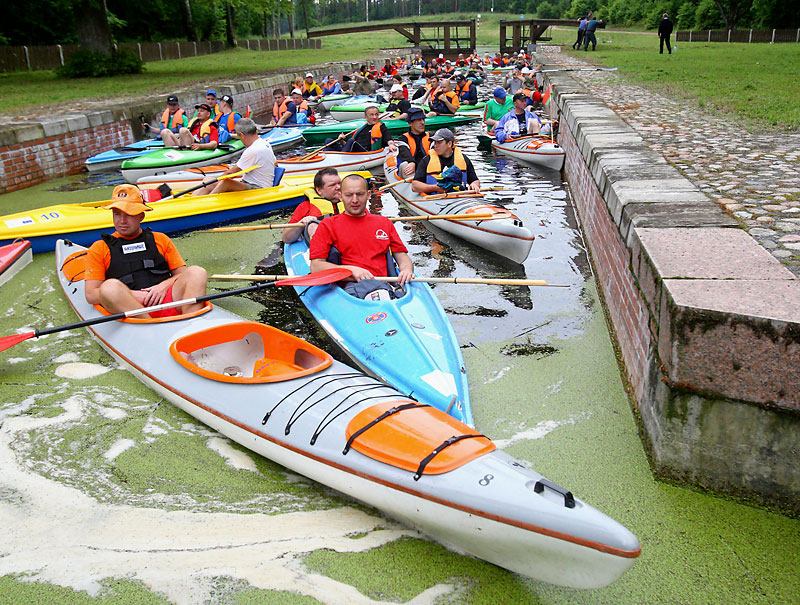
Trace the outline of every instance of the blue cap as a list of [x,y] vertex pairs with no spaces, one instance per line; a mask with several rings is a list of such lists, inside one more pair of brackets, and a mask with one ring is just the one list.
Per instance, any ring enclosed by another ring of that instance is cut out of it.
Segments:
[[425,113],[421,108],[417,107],[413,107],[408,110],[407,115],[406,121],[410,123],[412,121],[418,119],[423,119],[426,117]]
[[207,90],[206,95],[212,95],[216,97],[217,97],[217,94],[215,90]]
[[503,99],[507,96],[507,94],[506,90],[502,87],[498,87],[494,89],[493,94],[496,97]]

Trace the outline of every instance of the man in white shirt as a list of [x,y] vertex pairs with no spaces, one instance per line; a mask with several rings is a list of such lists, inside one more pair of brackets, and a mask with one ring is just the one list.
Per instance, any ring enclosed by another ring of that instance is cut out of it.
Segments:
[[235,173],[255,165],[259,167],[244,174],[241,180],[228,179],[220,181],[214,186],[210,184],[196,191],[193,195],[200,195],[269,187],[273,186],[276,159],[270,144],[258,136],[256,124],[251,118],[242,118],[237,123],[236,127],[239,138],[244,144],[246,148],[240,157],[223,175]]

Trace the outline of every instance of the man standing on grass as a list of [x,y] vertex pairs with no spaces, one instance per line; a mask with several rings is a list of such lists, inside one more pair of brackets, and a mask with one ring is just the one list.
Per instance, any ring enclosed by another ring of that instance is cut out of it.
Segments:
[[665,42],[669,54],[671,54],[671,50],[670,37],[673,30],[673,23],[669,18],[667,13],[664,13],[662,19],[659,24],[658,33],[660,40],[660,54],[663,54],[664,46]]

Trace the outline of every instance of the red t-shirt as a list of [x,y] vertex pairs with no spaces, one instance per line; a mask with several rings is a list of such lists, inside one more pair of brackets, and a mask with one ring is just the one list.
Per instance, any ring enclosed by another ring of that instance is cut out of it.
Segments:
[[318,218],[322,216],[321,211],[307,200],[305,200],[297,206],[290,218],[289,223],[297,223],[301,221],[301,219],[307,216],[313,216]]
[[387,276],[386,253],[390,248],[393,253],[408,251],[400,239],[391,221],[385,217],[368,213],[358,218],[343,214],[326,218],[321,222],[311,241],[310,252],[310,259],[326,259],[332,244],[340,251],[342,264],[358,266],[368,270],[375,276]]

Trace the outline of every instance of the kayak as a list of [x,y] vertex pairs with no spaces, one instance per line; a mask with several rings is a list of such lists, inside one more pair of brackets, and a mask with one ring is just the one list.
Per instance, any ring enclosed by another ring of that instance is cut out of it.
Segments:
[[[248,321],[211,304],[194,317],[180,316],[171,320],[127,320],[97,324],[86,329],[116,361],[161,397],[234,442],[291,470],[376,508],[426,534],[446,546],[532,578],[569,587],[589,589],[609,585],[631,567],[641,552],[640,542],[625,527],[502,451],[488,438],[435,408],[413,401],[376,380],[331,359],[324,351],[270,326]],[[80,319],[98,318],[102,312],[85,302],[83,281],[72,281],[83,248],[60,241],[55,252],[60,286]]]
[[347,100],[352,97],[352,94],[341,93],[343,94],[339,94],[325,95],[319,98],[318,105],[322,107],[326,111],[330,111],[331,107],[341,104]]
[[10,244],[0,246],[0,286],[6,283],[26,266],[32,262],[32,252],[31,243],[26,240],[18,240]]
[[90,172],[94,172],[111,170],[115,170],[119,168],[124,160],[134,158],[149,153],[154,150],[163,148],[163,141],[160,139],[144,139],[146,140],[137,141],[127,145],[114,148],[87,158],[84,163],[85,168]]
[[501,67],[493,66],[487,70],[494,75],[500,74],[507,73],[517,68],[514,66],[509,66]]
[[[278,161],[277,166],[285,169],[284,178],[299,176],[313,176],[321,169],[327,167],[335,167],[339,172],[350,171],[363,171],[382,166],[387,149],[381,149],[376,151],[362,152],[337,152],[323,151],[303,160],[299,158],[291,158]],[[231,166],[224,164],[171,172],[166,174],[144,177],[138,180],[136,184],[141,189],[149,189],[156,188],[165,183],[174,191],[181,191],[199,185],[205,178],[216,178],[222,175]],[[235,180],[241,180],[239,175]]]
[[[363,371],[375,376],[404,394],[443,410],[467,425],[473,425],[466,370],[457,339],[440,303],[427,284],[414,282],[407,285],[405,297],[391,300],[363,300],[350,295],[336,284],[295,288],[301,300],[325,331]],[[304,239],[284,246],[284,260],[290,276],[309,274],[309,249]]]
[[[314,126],[303,131],[303,136],[307,144],[316,145],[323,144],[329,138],[335,138],[342,133],[348,134],[363,126],[367,122],[363,119],[324,125]],[[479,120],[481,116],[461,115],[454,116],[438,116],[426,118],[425,125],[426,130],[433,131],[443,127],[452,128],[470,123]],[[386,126],[390,133],[394,135],[408,131],[408,123],[404,120],[390,119],[382,121]]]
[[565,151],[549,137],[540,135],[532,135],[506,140],[503,144],[492,140],[492,148],[499,153],[527,163],[553,170],[560,171],[563,166],[565,158]]
[[[496,254],[508,258],[517,263],[522,263],[528,256],[535,237],[519,218],[503,207],[487,202],[482,195],[465,192],[462,196],[450,198],[429,200],[427,195],[414,193],[411,183],[402,183],[390,189],[394,196],[401,202],[415,215],[466,214],[495,214],[508,215],[508,218],[490,220],[460,221],[437,220],[434,226],[440,229]],[[384,163],[384,173],[389,184],[402,180],[397,174],[396,156],[390,154]]]
[[236,138],[212,150],[171,149],[159,149],[135,158],[124,160],[121,165],[123,178],[129,183],[135,183],[141,177],[194,167],[199,167],[223,163],[234,162],[241,155],[245,148],[243,143]]
[[[190,195],[151,203],[153,210],[145,214],[144,224],[152,229],[167,233],[181,232],[212,225],[248,219],[289,206],[293,206],[304,200],[303,191],[312,184],[311,177],[292,177],[275,187],[201,196]],[[80,245],[88,245],[100,238],[100,233],[113,231],[112,213],[102,207],[110,204],[110,199],[76,204],[59,204],[0,217],[0,245],[7,244],[20,237],[30,240],[34,254],[53,251],[56,240],[65,237]]]
[[[359,104],[351,104],[349,105],[342,105],[332,108],[330,113],[333,118],[338,121],[348,121],[356,118],[365,111],[367,105]],[[478,104],[472,105],[461,105],[456,112],[456,115],[466,114],[470,112],[479,112],[482,117],[482,111],[485,106],[485,102],[479,102]],[[385,112],[389,103],[382,103],[377,105],[380,112]],[[429,106],[420,106],[425,112],[430,111]]]

